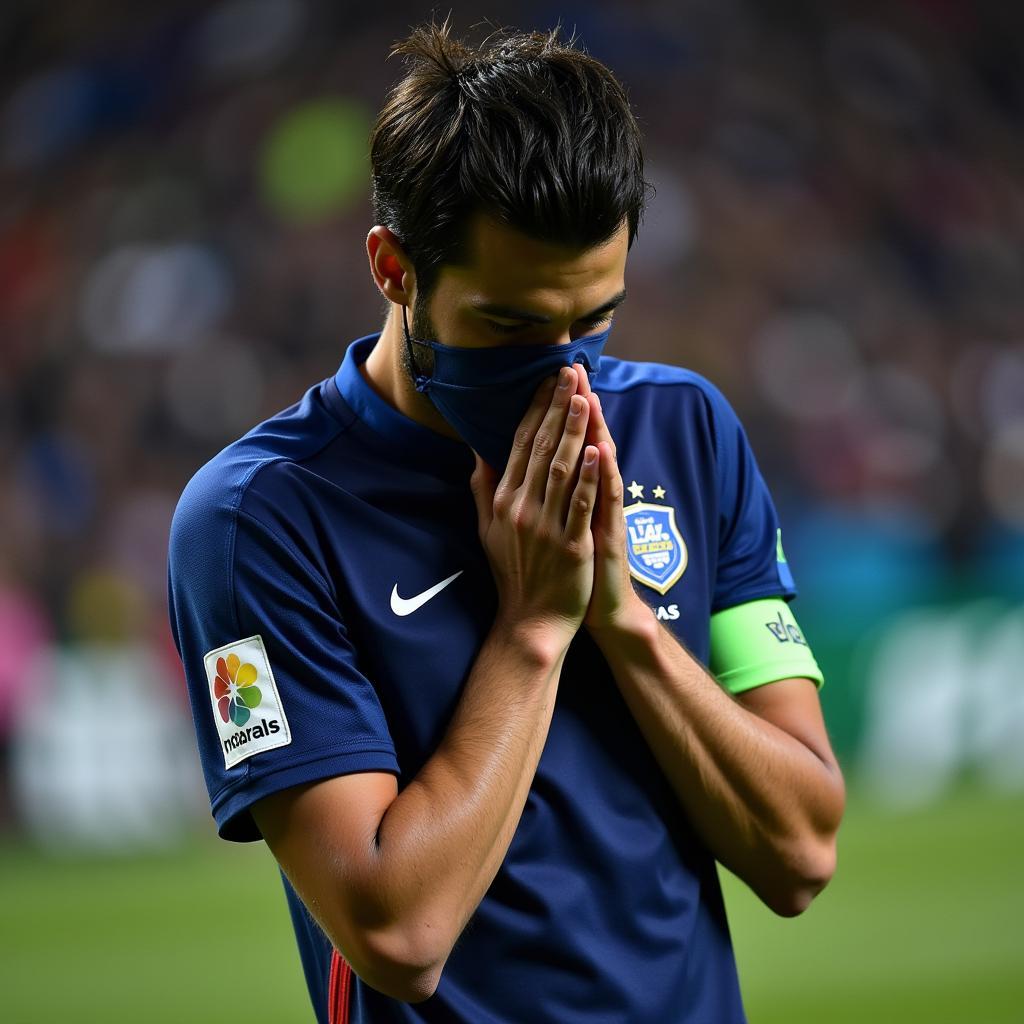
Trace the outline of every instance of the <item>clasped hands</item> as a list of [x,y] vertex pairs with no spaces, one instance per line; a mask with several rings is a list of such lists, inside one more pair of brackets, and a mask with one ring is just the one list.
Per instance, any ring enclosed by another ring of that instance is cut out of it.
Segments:
[[614,629],[642,603],[630,585],[623,508],[623,484],[616,460],[616,447],[585,369],[577,363],[542,383],[518,429],[507,466],[501,477],[478,454],[471,484],[477,507],[479,534],[495,577],[499,599],[498,615],[510,625],[536,627],[567,643],[583,624],[596,636]]

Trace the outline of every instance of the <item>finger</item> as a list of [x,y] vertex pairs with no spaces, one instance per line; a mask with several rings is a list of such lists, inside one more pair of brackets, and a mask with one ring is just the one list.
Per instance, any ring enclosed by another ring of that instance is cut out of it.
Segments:
[[613,458],[616,456],[617,450],[604,416],[599,396],[591,391],[587,399],[590,404],[590,414],[588,424],[587,442],[596,445],[605,442],[610,446]]
[[523,482],[533,447],[534,438],[552,401],[558,379],[556,374],[544,380],[538,388],[531,405],[517,429],[512,449],[500,486],[511,491],[519,488]]
[[589,376],[583,364],[579,363],[575,363],[572,367],[576,370],[579,381],[578,393],[585,397],[592,393]]
[[574,485],[577,479],[581,453],[585,443],[589,406],[583,397],[577,394],[570,399],[568,413],[559,445],[550,463],[542,513],[553,528],[561,532],[565,524]]
[[493,518],[493,502],[498,479],[496,472],[474,449],[475,467],[470,479],[470,488],[473,495],[477,511],[479,532],[481,537],[485,535]]
[[610,543],[618,543],[620,537],[624,541],[623,483],[612,447],[608,442],[602,441],[597,447],[600,452],[600,480],[598,508],[594,524],[595,529]]
[[603,454],[597,447],[588,445],[585,449],[579,479],[573,492],[565,527],[564,536],[568,542],[581,542],[590,529],[592,517],[597,500],[600,473],[599,464]]
[[558,383],[543,419],[534,436],[532,449],[522,486],[525,496],[538,502],[543,501],[547,486],[550,465],[561,439],[568,414],[570,401],[575,393],[578,382],[576,376],[569,367],[564,367],[559,374]]

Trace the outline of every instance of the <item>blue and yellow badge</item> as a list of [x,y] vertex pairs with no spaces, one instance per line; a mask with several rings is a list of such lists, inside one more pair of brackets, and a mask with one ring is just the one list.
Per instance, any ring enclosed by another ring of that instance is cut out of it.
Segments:
[[[675,509],[670,506],[640,501],[624,508],[627,536],[627,553],[630,573],[634,579],[664,594],[681,578],[687,566],[688,552],[675,520]],[[634,482],[627,488],[634,498],[643,496],[643,486]],[[654,489],[654,497],[664,497],[664,489],[659,486]]]

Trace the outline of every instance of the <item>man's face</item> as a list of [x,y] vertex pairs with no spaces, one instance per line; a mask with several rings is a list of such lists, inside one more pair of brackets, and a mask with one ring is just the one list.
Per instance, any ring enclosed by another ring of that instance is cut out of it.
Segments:
[[418,339],[434,340],[450,346],[472,348],[511,345],[558,345],[596,333],[607,328],[614,307],[624,298],[624,272],[628,247],[628,229],[625,222],[609,241],[585,251],[538,241],[481,215],[476,217],[470,226],[468,266],[443,266],[424,310],[414,303],[411,333]]

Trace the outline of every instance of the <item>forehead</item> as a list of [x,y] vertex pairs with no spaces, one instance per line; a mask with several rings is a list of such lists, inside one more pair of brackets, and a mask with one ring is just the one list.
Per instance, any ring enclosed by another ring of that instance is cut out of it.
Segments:
[[578,305],[599,305],[622,288],[628,245],[628,228],[625,222],[609,240],[586,250],[539,241],[512,228],[478,215],[471,223],[468,236],[468,264],[443,268],[438,284],[455,299],[460,292],[468,299],[481,298],[493,302],[533,304],[555,316]]

